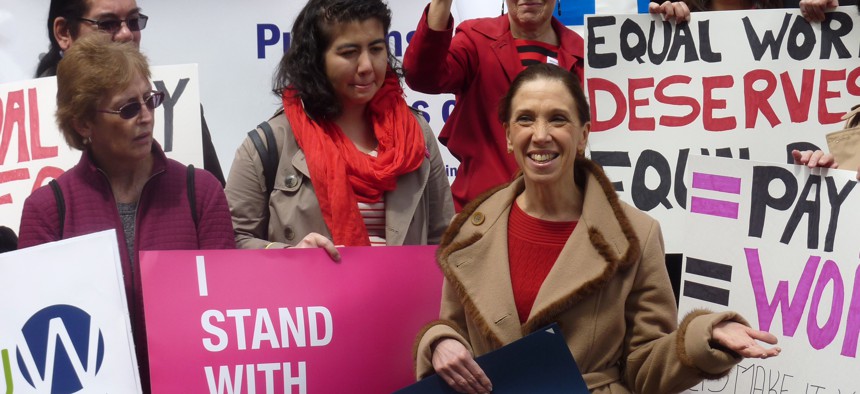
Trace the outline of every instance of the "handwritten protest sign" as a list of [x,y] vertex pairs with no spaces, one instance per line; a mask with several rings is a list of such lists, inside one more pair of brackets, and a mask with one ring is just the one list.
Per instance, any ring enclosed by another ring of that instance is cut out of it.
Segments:
[[413,342],[421,327],[438,317],[441,294],[442,274],[435,262],[435,246],[359,247],[341,249],[342,261],[334,264],[322,249],[143,252],[141,258],[144,301],[153,392],[164,393],[370,393],[388,393],[414,382]]
[[115,232],[111,230],[11,252],[0,254],[0,340],[0,393],[70,393],[75,392],[100,393],[141,393],[140,386]]
[[604,166],[622,198],[659,219],[665,231],[667,252],[679,252],[683,238],[681,227],[689,189],[683,184],[689,156],[698,154],[787,163],[790,149],[825,148],[825,133],[840,128],[840,116],[860,101],[860,22],[856,7],[843,7],[827,14],[825,22],[809,24],[796,9],[725,11],[694,14],[690,23],[678,24],[662,21],[659,16],[643,15],[594,16],[587,19],[586,40],[586,88],[592,110],[591,157]]
[[805,167],[696,156],[691,156],[688,165],[689,202],[690,212],[687,216],[684,271],[680,303],[681,316],[696,308],[738,311],[753,327],[775,334],[783,351],[778,357],[765,360],[749,359],[740,363],[729,377],[695,386],[693,391],[717,393],[755,392],[810,393],[860,393],[860,384],[856,378],[860,329],[860,243],[856,240],[860,230],[860,192],[853,172],[836,170],[810,170]]
[[[49,77],[0,85],[0,223],[17,231],[24,201],[29,194],[76,164],[80,158],[81,152],[69,148],[56,125],[56,78]],[[152,67],[153,79],[153,88],[166,93],[164,103],[156,110],[154,135],[170,158],[202,168],[202,152],[198,78],[196,65]]]

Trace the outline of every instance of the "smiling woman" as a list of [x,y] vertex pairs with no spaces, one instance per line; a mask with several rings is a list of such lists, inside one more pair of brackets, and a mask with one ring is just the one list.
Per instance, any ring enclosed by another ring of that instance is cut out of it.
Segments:
[[473,358],[505,345],[556,321],[590,391],[598,393],[678,393],[704,378],[725,375],[741,357],[767,358],[779,354],[779,348],[764,348],[756,340],[773,344],[777,339],[768,333],[749,328],[743,318],[732,312],[714,314],[696,310],[678,323],[674,298],[665,268],[660,227],[654,219],[620,201],[601,168],[583,156],[589,128],[588,107],[580,85],[572,74],[554,65],[540,64],[529,67],[516,77],[500,103],[499,116],[506,130],[508,147],[523,175],[471,202],[453,221],[436,253],[445,276],[440,320],[430,324],[418,335],[416,362],[418,378],[434,372],[460,393],[483,393],[492,391],[492,384]]
[[432,133],[423,116],[409,108],[403,98],[398,65],[389,48],[386,39],[391,23],[391,12],[381,0],[310,0],[300,12],[293,26],[290,49],[284,55],[275,74],[273,91],[283,103],[283,108],[253,131],[237,151],[226,186],[238,245],[245,248],[323,247],[336,261],[340,256],[334,246],[437,244],[453,213],[453,206],[444,166]]
[[57,70],[57,123],[69,146],[82,151],[79,163],[47,186],[38,189],[25,201],[21,220],[19,246],[27,247],[110,229],[115,230],[119,246],[133,333],[144,392],[149,392],[148,368],[138,252],[143,250],[202,249],[222,249],[235,247],[226,199],[218,181],[208,172],[188,167],[166,157],[160,146],[153,138],[155,111],[163,99],[163,93],[152,90],[148,61],[133,43],[113,41],[109,34],[91,34],[82,37],[67,51]]

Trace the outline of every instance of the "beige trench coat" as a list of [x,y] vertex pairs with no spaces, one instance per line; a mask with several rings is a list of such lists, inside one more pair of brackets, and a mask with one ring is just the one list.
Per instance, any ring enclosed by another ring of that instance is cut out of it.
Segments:
[[558,322],[589,389],[599,393],[672,393],[692,386],[704,378],[714,378],[727,373],[738,360],[728,353],[711,348],[708,343],[712,326],[724,320],[744,321],[733,313],[709,314],[703,311],[689,314],[678,329],[675,301],[665,266],[662,237],[658,223],[644,213],[619,201],[609,181],[596,165],[586,160],[577,160],[578,179],[584,179],[584,204],[581,218],[539,291],[526,324],[520,325],[511,285],[507,246],[508,218],[511,204],[525,186],[521,177],[505,187],[486,194],[468,205],[456,218],[444,236],[438,252],[439,263],[445,275],[440,320],[430,324],[419,334],[416,344],[416,365],[418,378],[432,373],[431,346],[436,340],[447,337],[459,340],[477,356],[492,351],[552,322]]
[[[271,248],[281,248],[294,245],[312,231],[331,238],[330,232],[324,221],[314,190],[303,151],[299,148],[287,119],[282,113],[277,113],[269,122],[279,147],[280,157],[273,190],[267,203],[265,182],[261,160],[251,140],[247,138],[237,150],[230,172],[225,190],[230,207],[238,248],[255,249],[264,248],[272,242]],[[432,131],[421,115],[415,115],[422,127],[429,156],[417,170],[399,177],[396,189],[385,194],[386,241],[388,245],[414,245],[437,244],[454,214],[453,204],[446,172]],[[266,139],[261,130],[256,129],[265,144]]]

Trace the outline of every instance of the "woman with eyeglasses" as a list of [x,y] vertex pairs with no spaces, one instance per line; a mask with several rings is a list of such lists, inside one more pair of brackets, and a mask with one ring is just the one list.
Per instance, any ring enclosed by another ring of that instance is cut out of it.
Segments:
[[146,26],[149,17],[141,13],[134,0],[52,0],[49,9],[47,28],[50,45],[49,50],[42,58],[37,66],[36,77],[55,76],[57,65],[63,56],[63,52],[68,50],[75,40],[92,32],[99,31],[109,33],[114,41],[125,42],[131,42],[138,48],[141,40],[141,32]]
[[[432,132],[421,114],[410,109],[404,100],[395,60],[388,47],[387,35],[391,21],[391,10],[381,0],[310,0],[300,12],[293,26],[291,47],[283,57],[276,73],[273,91],[283,103],[283,109],[262,125],[238,148],[225,189],[233,218],[237,245],[242,248],[324,247],[335,261],[340,256],[333,245],[417,245],[438,243],[453,214],[453,205],[443,163]],[[275,162],[276,168],[266,169],[265,162]],[[271,129],[273,141],[266,136],[265,128]]]
[[38,189],[25,201],[20,226],[19,247],[27,247],[110,229],[116,232],[142,382],[147,392],[149,383],[138,252],[142,250],[235,249],[232,226],[225,196],[218,181],[208,172],[188,167],[166,157],[161,147],[153,138],[155,110],[165,98],[162,92],[152,91],[148,62],[133,44],[113,41],[107,35],[93,34],[80,38],[65,54],[58,67],[57,80],[57,123],[69,147],[82,151],[80,162],[51,183]]
[[[112,40],[120,42],[130,42],[139,47],[142,31],[147,25],[149,17],[142,13],[135,0],[51,0],[47,22],[47,31],[50,42],[49,50],[41,59],[37,67],[35,78],[55,76],[57,64],[63,57],[63,53],[71,48],[77,39],[92,33],[102,33],[110,35]],[[215,176],[223,186],[225,180],[206,120],[201,106],[201,119],[204,168]]]

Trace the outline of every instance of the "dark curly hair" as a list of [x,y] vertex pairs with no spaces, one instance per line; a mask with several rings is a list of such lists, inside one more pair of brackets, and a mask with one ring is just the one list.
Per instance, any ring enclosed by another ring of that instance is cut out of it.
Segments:
[[75,37],[78,35],[80,23],[79,18],[84,16],[89,10],[89,5],[87,0],[52,0],[50,4],[47,22],[47,31],[50,42],[50,46],[48,51],[41,59],[36,69],[35,77],[48,76],[52,76],[56,74],[56,67],[62,57],[60,47],[54,35],[54,21],[61,16],[65,19],[71,35]]
[[[372,19],[379,19],[387,38],[391,23],[391,12],[386,3],[380,0],[310,0],[299,13],[293,25],[291,33],[291,46],[281,59],[273,79],[273,93],[280,98],[286,89],[290,90],[303,101],[306,112],[313,118],[332,119],[340,115],[343,107],[335,94],[334,89],[325,72],[324,55],[332,40],[333,25]],[[388,61],[390,68],[402,79],[402,72],[398,61],[388,48]]]

